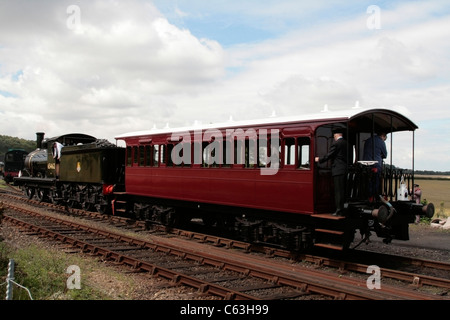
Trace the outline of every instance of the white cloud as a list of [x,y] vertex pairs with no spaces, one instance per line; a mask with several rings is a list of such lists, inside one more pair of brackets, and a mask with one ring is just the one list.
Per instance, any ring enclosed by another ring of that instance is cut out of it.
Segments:
[[[135,116],[136,120],[132,125],[145,126],[147,121],[165,121],[173,116],[177,102],[167,98],[195,94],[221,77],[224,72],[224,53],[220,45],[213,40],[197,39],[187,30],[179,29],[171,24],[150,4],[141,2],[89,1],[78,2],[81,25],[75,29],[68,28],[65,21],[72,16],[66,12],[67,6],[62,3],[49,1],[42,2],[17,1],[7,7],[0,3],[0,36],[2,40],[0,48],[0,91],[8,93],[8,98],[1,96],[2,110],[21,113],[21,123],[31,125],[14,128],[5,124],[10,121],[10,114],[0,120],[2,129],[9,128],[9,133],[30,138],[34,136],[32,123],[37,120],[35,115],[44,117],[49,127],[59,130],[91,131],[99,135],[106,133],[110,138],[117,134],[117,130],[127,131],[131,121],[123,121],[128,117]],[[23,15],[19,9],[25,4],[28,10]],[[22,75],[17,79],[12,78],[19,70]]]
[[[174,5],[164,1],[155,1],[166,8],[162,13],[150,2],[141,0],[127,1],[76,1],[80,13],[79,26],[73,30],[66,25],[73,13],[66,13],[71,1],[0,1],[0,125],[2,133],[34,139],[34,131],[42,130],[53,136],[68,131],[79,131],[110,139],[124,132],[159,127],[185,125],[198,120],[205,123],[227,121],[231,115],[236,120],[269,116],[274,110],[279,116],[321,111],[325,103],[332,109],[351,108],[357,99],[363,107],[382,107],[401,106],[419,126],[421,121],[438,117],[450,119],[449,54],[450,19],[447,12],[440,10],[446,3],[439,0],[424,2],[396,2],[388,7],[381,6],[381,30],[367,29],[367,6],[357,1],[345,3],[334,1],[304,3],[299,1],[227,2],[179,1]],[[224,38],[231,30],[251,33],[260,30],[271,38],[223,47],[213,33],[199,32],[198,27],[211,26],[217,21],[215,28]],[[193,30],[187,28],[192,22],[206,22],[197,24]],[[167,20],[170,11],[174,18],[176,25]],[[417,135],[429,135],[428,131],[418,131]],[[419,144],[429,139],[417,139]],[[415,149],[421,155],[421,145]],[[206,34],[210,36],[200,37],[195,34]]]

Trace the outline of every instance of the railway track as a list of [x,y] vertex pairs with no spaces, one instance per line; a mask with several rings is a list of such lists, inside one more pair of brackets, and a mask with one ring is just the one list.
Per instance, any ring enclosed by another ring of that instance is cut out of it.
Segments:
[[8,204],[9,209],[4,219],[27,230],[55,240],[64,242],[84,252],[88,252],[130,267],[136,270],[147,272],[153,276],[162,277],[176,284],[193,287],[205,294],[215,295],[225,299],[308,299],[312,295],[319,295],[324,299],[434,299],[445,298],[418,292],[409,288],[399,288],[385,285],[379,290],[369,290],[365,281],[318,270],[299,266],[294,264],[229,250],[223,247],[223,243],[210,246],[187,239],[152,237],[148,240],[128,236],[61,219],[38,214],[33,210],[21,208]]
[[[286,258],[292,261],[299,261],[311,263],[318,267],[328,267],[339,269],[339,273],[355,272],[366,276],[368,268],[375,260],[384,278],[402,281],[415,287],[430,286],[441,288],[440,294],[447,295],[450,288],[450,263],[393,255],[362,251],[353,251],[350,255],[335,257],[331,255],[322,255],[302,253],[294,253],[286,250],[243,242],[193,231],[165,227],[158,225],[151,225],[152,232],[159,232],[160,236],[172,235],[221,247],[237,249],[247,252],[261,253],[268,256]],[[10,195],[9,197],[16,200],[24,201],[33,206],[46,206],[65,214],[116,226],[122,229],[128,229],[138,232],[147,230],[149,226],[142,221],[138,221],[118,216],[108,216],[93,212],[53,205]]]

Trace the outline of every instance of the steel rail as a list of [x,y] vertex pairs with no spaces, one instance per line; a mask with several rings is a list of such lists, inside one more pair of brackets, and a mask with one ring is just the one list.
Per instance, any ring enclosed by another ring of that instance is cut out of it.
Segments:
[[[212,254],[210,248],[201,247],[190,245],[186,248],[186,242],[173,244],[182,241],[178,239],[172,239],[170,246],[167,239],[150,242],[82,225],[51,217],[42,216],[48,220],[80,230],[94,233],[140,247],[174,254],[189,260],[199,261],[203,264],[219,267],[224,270],[230,270],[268,280],[281,285],[290,286],[303,291],[328,295],[338,299],[436,299],[434,296],[408,292],[399,293],[402,289],[395,292],[383,291],[374,292],[367,289],[364,282],[351,279],[336,278],[335,274],[327,275],[322,272],[312,271],[297,267],[294,273],[291,268],[281,267],[277,264],[270,264],[265,260],[253,258],[244,260],[244,255],[234,253],[232,259],[225,257],[223,251]],[[148,271],[156,275],[167,278],[177,283],[190,285],[202,290],[223,296],[223,287],[210,283],[199,284],[198,279],[175,274],[172,270],[161,268],[147,262],[88,243],[51,230],[43,227],[32,226],[28,226],[31,230],[38,231],[50,237],[70,244],[83,250],[101,255],[120,263],[128,265],[140,270]],[[239,299],[250,299],[250,296],[237,292],[230,293],[228,288],[228,292],[225,297]],[[19,220],[15,223],[24,225],[29,223]],[[37,213],[31,213],[36,216],[41,216]],[[30,211],[18,208],[18,210]],[[12,217],[7,216],[10,221]]]
[[[243,250],[246,252],[257,252],[290,259],[295,260],[300,260],[313,263],[320,265],[338,268],[342,271],[346,270],[361,273],[366,273],[368,265],[364,264],[340,260],[327,257],[321,257],[309,254],[301,253],[293,253],[287,250],[251,244],[244,242],[201,233],[197,232],[155,225],[154,228],[166,232],[170,233],[190,239],[197,240],[219,246],[223,246],[227,248],[235,248]],[[422,274],[389,269],[381,267],[380,269],[384,277],[408,282],[417,287],[424,285],[434,286],[449,289],[450,287],[450,279],[439,278]],[[450,271],[450,263],[414,258],[387,255],[380,253],[368,253],[375,254],[382,259],[395,259],[408,264],[420,267],[436,268],[440,270]],[[86,216],[96,219],[105,220],[111,220],[131,226],[134,221],[139,228],[145,228],[145,224],[141,221],[135,221],[124,217],[112,216],[107,216],[94,212],[88,212],[80,209],[66,208],[71,214]],[[39,204],[37,201],[26,199],[26,202],[33,204]],[[50,207],[58,208],[58,206],[46,203],[40,203]],[[358,253],[363,253],[359,250]]]
[[[169,232],[190,239],[194,239],[210,243],[216,246],[224,246],[228,248],[232,248],[241,249],[247,252],[258,252],[294,260],[299,260],[313,263],[319,265],[337,268],[342,271],[346,270],[366,274],[369,265],[365,264],[335,259],[328,257],[302,253],[293,253],[287,250],[254,245],[248,243],[190,231],[174,229]],[[450,289],[450,279],[440,278],[432,276],[380,267],[381,272],[384,277],[408,282],[416,286],[427,285]],[[445,271],[450,271],[450,263],[416,258],[412,258],[376,253],[371,253],[382,259],[394,259],[404,263],[408,263],[415,266],[433,268]]]
[[[176,284],[185,285],[196,288],[201,292],[219,296],[226,299],[243,300],[257,300],[256,297],[211,283],[162,267],[149,262],[140,260],[100,246],[65,235],[44,227],[38,226],[20,219],[6,215],[5,220],[32,231],[43,235],[49,238],[66,243],[85,252],[98,255],[118,263],[133,267],[135,269],[149,272],[150,275],[164,278]],[[85,228],[81,227],[80,230],[87,231],[106,236],[122,241],[128,242],[124,237],[110,233],[100,231],[96,233],[94,228]],[[146,242],[145,247],[159,250],[154,246],[150,245]],[[139,246],[136,241],[132,241],[128,244],[133,244]],[[70,225],[74,226],[76,225],[70,222]]]

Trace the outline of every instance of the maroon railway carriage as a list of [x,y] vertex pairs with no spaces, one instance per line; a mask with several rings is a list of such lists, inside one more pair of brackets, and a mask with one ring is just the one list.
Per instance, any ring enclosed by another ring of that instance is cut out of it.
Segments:
[[[200,217],[206,226],[231,233],[247,241],[273,244],[296,249],[308,248],[312,245],[341,249],[349,247],[354,238],[355,231],[359,229],[364,240],[374,231],[388,242],[393,238],[408,240],[408,224],[414,221],[415,215],[434,215],[433,205],[425,206],[416,204],[410,197],[399,199],[397,191],[402,179],[408,184],[407,189],[411,190],[415,179],[412,171],[400,170],[385,164],[378,193],[380,197],[369,199],[368,190],[374,179],[370,162],[361,161],[365,141],[380,129],[391,134],[401,131],[410,131],[414,133],[417,126],[401,114],[386,109],[356,110],[349,112],[325,112],[318,115],[308,115],[301,118],[271,119],[261,121],[231,122],[215,126],[146,131],[119,135],[116,139],[126,141],[125,193],[118,193],[113,210],[131,212],[139,218],[167,225],[179,225]],[[349,172],[347,179],[345,217],[335,217],[333,182],[331,175],[331,162],[316,164],[313,158],[326,154],[333,140],[332,130],[337,127],[345,128],[349,149]],[[390,150],[395,151],[391,140]]]

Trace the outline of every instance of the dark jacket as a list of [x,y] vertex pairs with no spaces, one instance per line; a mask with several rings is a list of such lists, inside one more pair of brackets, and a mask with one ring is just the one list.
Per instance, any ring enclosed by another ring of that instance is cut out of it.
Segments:
[[348,146],[347,141],[343,137],[333,142],[329,150],[328,154],[318,160],[322,163],[332,159],[332,169],[331,167],[332,176],[343,175],[347,173],[348,150]]
[[385,142],[378,135],[374,135],[372,140],[372,138],[367,139],[365,143],[364,148],[363,160],[374,160],[378,162],[377,166],[375,167],[381,168],[383,160],[387,157],[387,151]]

